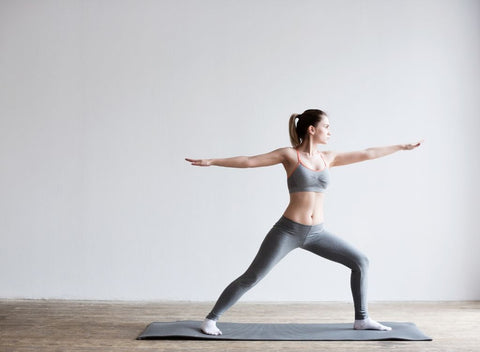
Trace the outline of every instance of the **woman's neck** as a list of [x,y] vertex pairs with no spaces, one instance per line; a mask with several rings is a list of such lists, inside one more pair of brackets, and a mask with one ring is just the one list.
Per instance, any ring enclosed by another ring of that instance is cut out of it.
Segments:
[[313,143],[309,140],[305,140],[297,147],[297,151],[298,150],[307,154],[309,155],[307,156],[312,156],[316,154],[317,152],[317,145]]

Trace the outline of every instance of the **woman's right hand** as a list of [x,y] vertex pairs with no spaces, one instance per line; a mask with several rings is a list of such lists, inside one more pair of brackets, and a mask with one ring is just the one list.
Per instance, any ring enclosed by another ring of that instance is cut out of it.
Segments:
[[185,158],[186,161],[191,162],[191,165],[198,166],[210,166],[211,164],[211,159],[195,159]]

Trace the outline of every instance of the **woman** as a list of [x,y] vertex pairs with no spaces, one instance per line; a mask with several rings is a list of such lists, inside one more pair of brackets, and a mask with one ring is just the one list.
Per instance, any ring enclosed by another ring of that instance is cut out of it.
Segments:
[[241,156],[223,159],[185,159],[195,166],[218,166],[242,168],[261,167],[282,163],[285,168],[290,196],[290,202],[282,216],[267,234],[256,256],[247,271],[229,285],[222,293],[211,312],[207,316],[202,324],[201,329],[205,334],[216,335],[222,334],[215,323],[223,313],[239,300],[241,296],[256,284],[287,254],[295,248],[303,248],[325,258],[342,264],[351,269],[351,289],[353,297],[355,313],[354,329],[392,330],[368,317],[366,300],[368,261],[367,257],[345,241],[325,229],[323,210],[324,193],[329,183],[329,168],[379,158],[401,150],[410,150],[419,147],[421,143],[369,148],[364,150],[344,153],[332,151],[317,151],[318,144],[327,144],[331,134],[329,129],[330,125],[326,113],[320,110],[310,109],[299,115],[294,113],[289,120],[290,139],[293,147],[280,148],[269,153],[253,156]]

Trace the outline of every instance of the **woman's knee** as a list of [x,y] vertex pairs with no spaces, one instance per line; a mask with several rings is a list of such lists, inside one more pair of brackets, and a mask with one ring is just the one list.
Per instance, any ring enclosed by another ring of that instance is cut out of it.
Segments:
[[367,271],[369,267],[369,260],[367,256],[363,254],[359,254],[361,255],[358,255],[355,261],[355,269],[359,271]]

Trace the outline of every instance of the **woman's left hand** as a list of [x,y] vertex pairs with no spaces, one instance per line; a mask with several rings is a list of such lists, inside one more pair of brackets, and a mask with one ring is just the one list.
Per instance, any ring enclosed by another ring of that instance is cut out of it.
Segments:
[[403,150],[412,150],[420,146],[424,141],[425,140],[422,140],[416,143],[412,143],[403,145]]

